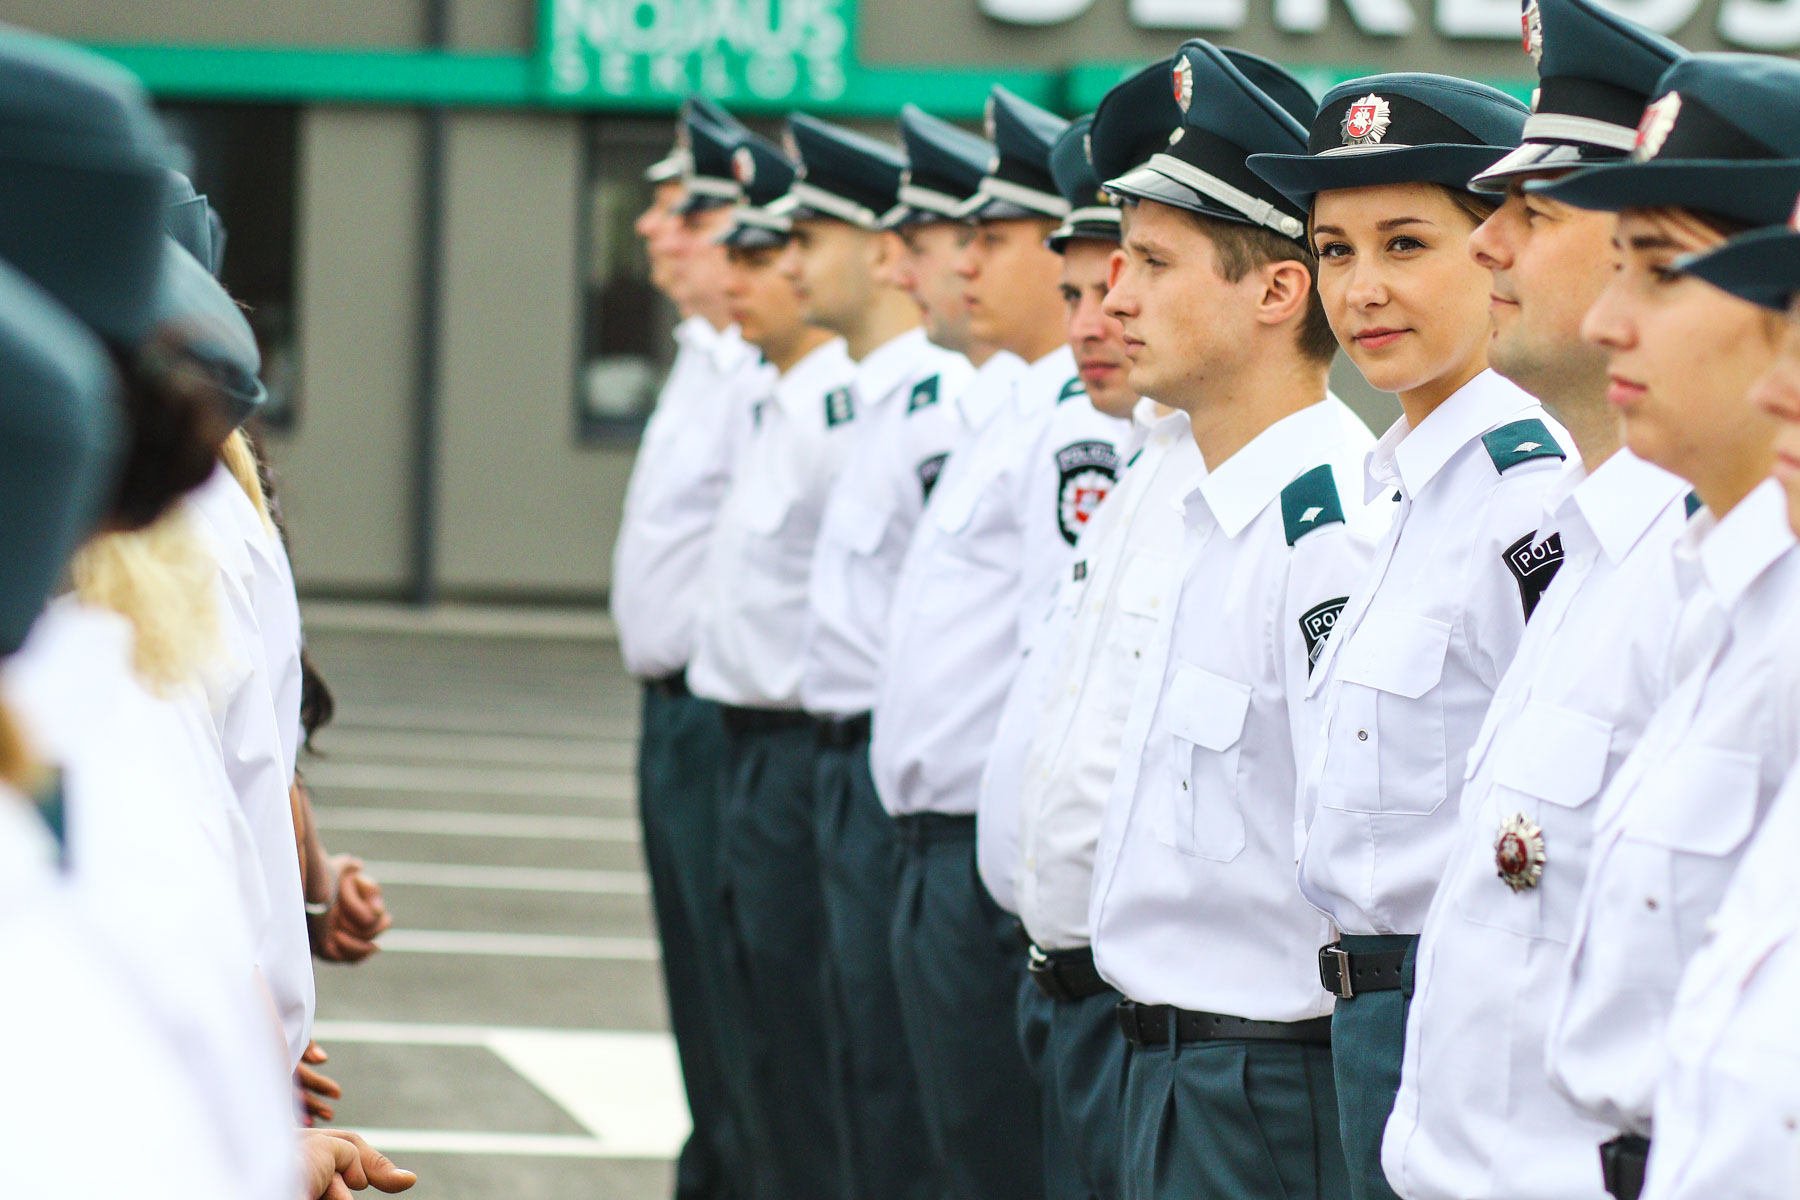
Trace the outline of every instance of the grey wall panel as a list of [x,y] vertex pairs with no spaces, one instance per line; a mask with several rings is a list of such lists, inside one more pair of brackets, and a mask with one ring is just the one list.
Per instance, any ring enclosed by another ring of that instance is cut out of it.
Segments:
[[0,20],[71,38],[94,41],[216,45],[256,44],[319,47],[416,47],[422,27],[422,0],[308,0],[302,3],[251,0],[0,0]]
[[446,593],[472,595],[518,591],[543,595],[598,594],[606,584],[605,566],[628,457],[578,447],[574,439],[573,380],[576,356],[580,192],[583,172],[582,120],[574,116],[467,113],[452,116],[448,141],[441,380],[440,579]]
[[536,48],[537,0],[452,0],[450,41],[453,48],[460,51],[527,53]]
[[411,416],[415,345],[420,122],[411,112],[320,108],[301,115],[297,247],[300,394],[297,426],[291,434],[270,437],[270,452],[280,477],[297,574],[305,590],[402,592],[408,579]]

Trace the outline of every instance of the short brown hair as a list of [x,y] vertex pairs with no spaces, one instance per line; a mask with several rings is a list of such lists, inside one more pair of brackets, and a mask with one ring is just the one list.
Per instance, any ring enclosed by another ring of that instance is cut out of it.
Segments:
[[1312,282],[1306,311],[1297,336],[1297,346],[1304,356],[1315,363],[1330,364],[1339,347],[1325,315],[1317,289],[1317,259],[1312,248],[1265,227],[1184,211],[1214,246],[1216,264],[1221,276],[1231,283],[1239,282],[1252,271],[1278,262],[1295,261],[1305,267]]

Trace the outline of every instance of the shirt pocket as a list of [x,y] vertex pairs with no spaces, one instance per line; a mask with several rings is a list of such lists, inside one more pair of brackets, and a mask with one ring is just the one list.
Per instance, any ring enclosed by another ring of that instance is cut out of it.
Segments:
[[1137,553],[1126,563],[1120,577],[1117,594],[1119,611],[1130,616],[1157,618],[1173,600],[1173,589],[1176,573],[1176,560],[1170,556],[1150,553]]
[[1337,704],[1332,719],[1330,753],[1319,801],[1326,807],[1360,812],[1424,815],[1434,812],[1448,795],[1443,701],[1439,689],[1451,631],[1451,624],[1412,613],[1376,610],[1368,614],[1339,651]]
[[883,543],[889,521],[888,514],[852,496],[840,496],[834,498],[827,514],[821,536],[825,540],[843,548],[853,555],[863,557],[874,555]]
[[[1470,852],[1480,860],[1469,865],[1476,876],[1459,889],[1457,904],[1469,920],[1530,936],[1546,936],[1563,942],[1584,881],[1593,829],[1595,801],[1605,781],[1614,732],[1612,724],[1591,715],[1555,705],[1529,706],[1495,734],[1490,754],[1491,786],[1476,820],[1481,837],[1471,839]],[[1499,874],[1497,856],[1502,823],[1516,816],[1537,827],[1545,858],[1542,874],[1535,885],[1516,892]]]
[[1239,800],[1239,763],[1242,737],[1252,693],[1250,686],[1187,663],[1179,663],[1164,698],[1163,725],[1170,737],[1171,776],[1162,786],[1164,801],[1158,839],[1185,854],[1220,862],[1232,861],[1245,847],[1245,823]]

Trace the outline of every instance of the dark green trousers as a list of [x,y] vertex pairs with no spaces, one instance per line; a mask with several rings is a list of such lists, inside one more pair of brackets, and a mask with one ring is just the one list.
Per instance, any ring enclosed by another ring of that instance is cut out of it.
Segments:
[[840,1194],[848,1200],[936,1200],[943,1195],[943,1180],[926,1129],[917,1080],[904,1035],[889,949],[901,856],[894,826],[877,799],[870,771],[867,740],[857,744],[819,748],[814,777],[815,828],[820,859],[827,945],[828,1028],[839,1139],[845,1150],[846,1182]]
[[785,728],[729,732],[726,797],[720,832],[726,929],[737,992],[742,1002],[739,1023],[758,1119],[746,1138],[756,1200],[839,1196],[844,1174],[832,1106],[825,1023],[824,921],[812,803],[815,731],[808,720]]
[[1121,1166],[1124,1200],[1341,1200],[1350,1195],[1340,1143],[1330,1048],[1295,1043],[1225,1040],[1176,1046],[1136,1047],[1128,1063],[1123,1112],[1124,1144]]
[[744,1195],[733,1186],[744,1170],[738,1130],[730,1101],[731,1052],[736,1043],[726,1026],[732,1007],[727,991],[717,868],[721,770],[725,759],[725,737],[717,704],[689,695],[668,695],[646,685],[642,705],[637,777],[642,837],[672,1029],[694,1128],[677,1161],[675,1194],[679,1200],[723,1200]]
[[977,876],[973,819],[901,824],[902,861],[892,940],[893,966],[907,1039],[920,1087],[928,1132],[944,1166],[949,1200],[1043,1200],[1042,1129],[1038,1091],[1017,1045],[1016,1014],[1024,960],[1014,921],[994,903]]
[[1026,1060],[1038,1084],[1043,1107],[1045,1147],[1045,1193],[1047,1200],[1119,1200],[1120,1125],[1126,1069],[1131,1047],[1120,1034],[1115,1010],[1121,996],[1112,990],[1073,1002],[1049,998],[1027,977],[1019,993],[1019,1038]]
[[1332,1020],[1333,1061],[1344,1150],[1349,1167],[1351,1200],[1396,1200],[1381,1166],[1381,1147],[1386,1124],[1391,1115],[1401,1078],[1407,1015],[1412,992],[1417,936],[1391,935],[1383,936],[1342,936],[1343,948],[1353,954],[1406,948],[1401,989],[1369,992],[1337,1001]]

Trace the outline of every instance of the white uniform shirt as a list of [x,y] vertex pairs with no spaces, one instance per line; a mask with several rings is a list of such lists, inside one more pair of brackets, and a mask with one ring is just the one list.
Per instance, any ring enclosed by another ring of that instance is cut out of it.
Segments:
[[[1547,994],[1554,985],[1585,874],[1596,798],[1635,746],[1652,713],[1692,665],[1676,647],[1683,603],[1671,550],[1686,523],[1688,484],[1620,449],[1589,475],[1580,463],[1568,464],[1549,496],[1535,542],[1558,538],[1565,560],[1533,615],[1467,761],[1461,817],[1447,871],[1428,915],[1419,947],[1401,1085],[1384,1144],[1383,1165],[1396,1191],[1408,1200],[1558,1200],[1572,1196],[1603,1198],[1593,1148],[1612,1134],[1571,1107],[1551,1086],[1542,1066]],[[1496,870],[1496,845],[1503,822],[1521,816],[1540,828],[1546,860],[1539,883],[1516,892]]]
[[766,391],[773,372],[732,328],[718,332],[703,317],[693,316],[676,327],[676,359],[645,429],[629,482],[612,566],[611,605],[627,670],[639,678],[660,678],[684,669],[692,653],[695,622],[701,599],[709,539],[740,448],[749,431],[751,403]]
[[695,694],[735,706],[788,709],[798,708],[802,642],[806,618],[809,571],[826,497],[855,432],[854,408],[849,386],[853,365],[841,340],[834,339],[811,351],[776,382],[770,395],[755,402],[752,427],[716,521],[687,679]]
[[299,1189],[292,1131],[281,1145],[271,1147],[270,1172],[285,1183],[280,1192],[245,1193],[232,1171],[219,1134],[172,1048],[137,1003],[133,986],[71,903],[63,882],[49,864],[55,850],[24,796],[0,783],[0,957],[20,970],[0,993],[0,1030],[4,1030],[7,1086],[0,1094],[0,1143],[7,1151],[7,1189],[19,1197],[132,1197],[136,1200],[289,1200]]
[[1365,572],[1393,505],[1359,503],[1362,463],[1374,438],[1341,402],[1330,398],[1278,421],[1214,468],[1182,499],[1185,530],[1175,603],[1161,605],[1124,728],[1118,769],[1099,832],[1090,913],[1095,959],[1100,974],[1130,999],[1262,1020],[1293,1021],[1327,1014],[1332,1000],[1318,987],[1316,949],[1329,934],[1328,922],[1299,894],[1294,873],[1304,823],[1297,811],[1297,765],[1313,736],[1305,687],[1336,616]]
[[65,598],[52,603],[35,623],[24,647],[5,664],[4,689],[40,752],[62,769],[70,894],[132,984],[132,992],[178,1057],[230,1159],[235,1195],[285,1197],[291,1178],[292,1102],[281,1038],[256,975],[251,928],[237,901],[239,847],[232,835],[217,764],[200,758],[176,705],[147,692],[132,671],[133,632],[124,617]]
[[1047,949],[1072,949],[1089,944],[1087,913],[1095,840],[1117,762],[1125,715],[1159,606],[1174,601],[1182,536],[1180,500],[1206,472],[1184,412],[1157,417],[1154,402],[1143,400],[1133,415],[1132,446],[1117,484],[1084,528],[1052,611],[1028,636],[1026,654],[1003,711],[982,781],[978,862],[984,883],[1001,907],[1018,914],[1038,946]]
[[1714,644],[1653,716],[1638,745],[1599,799],[1587,878],[1570,934],[1570,946],[1550,1015],[1548,1055],[1552,1078],[1577,1106],[1614,1129],[1649,1135],[1662,1040],[1681,970],[1698,947],[1747,841],[1794,763],[1800,666],[1792,649],[1792,625],[1800,592],[1800,558],[1788,523],[1784,492],[1768,479],[1721,520],[1700,512],[1677,543],[1676,564],[1694,604],[1714,606],[1723,618]]
[[1791,1200],[1800,1193],[1800,1042],[1794,1024],[1794,997],[1800,990],[1800,901],[1793,886],[1794,848],[1800,844],[1800,776],[1791,776],[1774,800],[1720,905],[1707,938],[1683,973],[1671,1013],[1654,1110],[1655,1137],[1643,1200]]
[[1507,565],[1541,521],[1544,492],[1558,478],[1558,457],[1525,458],[1503,470],[1496,464],[1536,453],[1543,435],[1513,423],[1536,420],[1571,457],[1573,442],[1531,397],[1490,370],[1475,376],[1411,431],[1402,416],[1371,451],[1367,469],[1368,499],[1399,493],[1394,523],[1377,550],[1369,577],[1352,593],[1311,681],[1310,694],[1322,698],[1321,734],[1304,783],[1304,808],[1312,817],[1300,868],[1302,891],[1346,934],[1419,933],[1454,837],[1464,765],[1496,686],[1516,651],[1525,626],[1525,586]]
[[804,707],[815,714],[841,716],[867,713],[873,706],[893,589],[911,535],[950,453],[966,433],[955,402],[979,378],[981,388],[992,387],[997,370],[978,377],[966,358],[930,344],[922,329],[913,329],[872,350],[857,366],[851,390],[858,419],[847,460],[828,498],[812,564],[800,695]]
[[890,814],[975,814],[981,776],[1008,689],[1020,662],[1022,621],[1041,619],[1069,562],[1082,523],[1116,478],[1118,446],[1129,426],[1094,409],[1076,377],[1072,351],[1065,345],[1028,367],[1016,380],[1013,404],[996,412],[978,435],[952,458],[907,552],[895,594],[874,723],[870,760],[878,794]]

